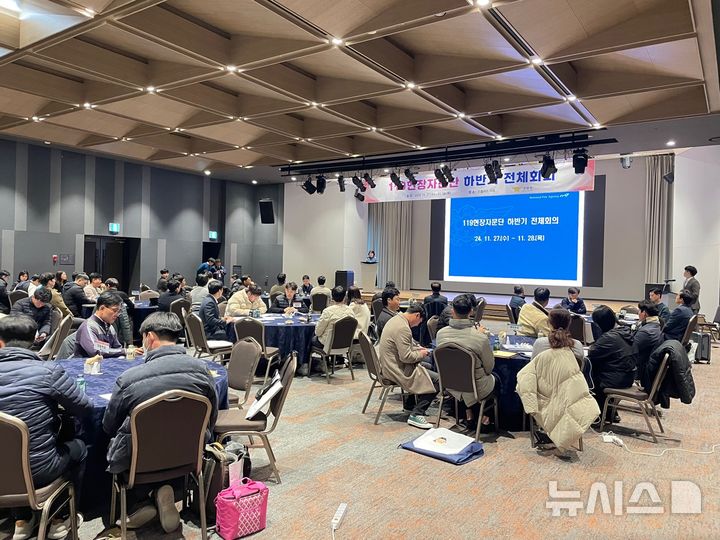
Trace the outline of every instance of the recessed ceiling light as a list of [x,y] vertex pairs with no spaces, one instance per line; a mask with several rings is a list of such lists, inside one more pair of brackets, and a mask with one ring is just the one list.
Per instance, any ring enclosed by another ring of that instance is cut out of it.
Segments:
[[388,169],[384,169],[384,173],[388,173],[391,171]]
[[146,92],[150,93],[154,93],[156,90],[157,89],[153,86],[149,86],[145,88]]
[[52,143],[49,141],[44,141],[44,144],[49,145]]
[[86,8],[81,10],[81,13],[86,16],[90,18],[93,18],[96,14],[96,13],[93,9],[89,8]]
[[490,0],[477,0],[476,3],[478,6],[482,7],[486,7],[491,4]]
[[531,63],[535,65],[539,65],[543,64],[543,60],[540,58],[535,57],[537,58],[531,58]]
[[39,122],[41,120],[40,117],[36,116],[34,116],[30,119],[35,122]]
[[344,44],[344,42],[342,39],[338,38],[332,38],[331,41],[332,44],[336,46],[340,46]]
[[593,126],[592,127],[596,129],[600,129],[602,127],[600,123],[595,123],[591,125]]
[[296,181],[297,179],[298,178],[294,176],[292,177],[291,178],[292,181]]
[[250,182],[254,185],[256,185],[258,183],[257,180],[254,179]]
[[570,95],[565,99],[570,102],[576,101],[577,97],[574,95]]
[[317,107],[318,104],[317,103],[313,101],[314,102],[310,102],[310,106],[315,107]]
[[503,138],[503,136],[499,134],[495,136],[496,140],[502,140]]
[[461,119],[466,117],[465,113],[461,112],[457,114],[457,117]]
[[405,86],[409,89],[414,89],[416,86],[414,82],[407,82]]
[[671,147],[676,145],[676,141],[671,139],[666,142],[666,146],[667,146]]
[[235,118],[234,116],[230,115],[229,115],[226,117],[230,120],[234,120]]
[[445,165],[446,164],[442,163],[439,165],[439,168],[443,168]]
[[229,72],[236,72],[238,68],[234,65],[227,65],[226,67],[225,65],[225,70]]
[[246,165],[245,168],[249,168],[247,169],[253,168],[253,165]]
[[205,170],[204,173],[206,176],[210,176],[211,175],[211,171],[209,170]]
[[86,109],[90,109],[92,108],[92,104],[88,102],[85,102],[83,105],[84,108]]
[[236,149],[238,149],[241,147],[238,145],[234,145],[235,150]]
[[371,127],[370,130],[373,131],[377,131],[377,128],[375,127]]
[[506,157],[504,158],[503,159],[504,162],[509,162],[510,160],[510,158],[508,157]]

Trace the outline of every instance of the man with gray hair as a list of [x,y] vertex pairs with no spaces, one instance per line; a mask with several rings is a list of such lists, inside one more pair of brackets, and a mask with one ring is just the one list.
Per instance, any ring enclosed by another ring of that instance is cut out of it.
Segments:
[[[176,344],[184,331],[177,314],[165,312],[155,312],[145,319],[140,327],[143,343],[143,348],[146,352],[144,363],[126,370],[117,380],[103,419],[103,430],[112,437],[107,454],[108,473],[122,473],[129,469],[132,450],[129,417],[135,406],[166,391],[173,390],[183,390],[204,396],[210,401],[212,408],[205,442],[210,442],[217,417],[218,401],[213,377],[204,361],[187,355],[185,347]],[[156,504],[163,529],[169,533],[179,526],[180,520],[171,486],[164,485],[155,491]],[[138,528],[154,518],[156,514],[154,506],[145,505],[128,517],[128,528]]]

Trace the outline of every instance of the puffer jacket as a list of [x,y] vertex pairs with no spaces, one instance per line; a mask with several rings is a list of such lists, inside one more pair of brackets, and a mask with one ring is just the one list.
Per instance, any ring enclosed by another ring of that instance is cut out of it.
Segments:
[[589,389],[574,353],[570,348],[546,350],[539,354],[518,373],[516,390],[521,399],[525,412],[531,415],[546,432],[558,449],[563,450],[571,448],[601,413],[596,401],[590,394]]
[[22,298],[13,304],[10,314],[12,316],[25,316],[30,318],[36,322],[37,326],[37,333],[40,334],[50,335],[51,325],[51,309],[47,304],[40,308],[39,308],[34,305],[31,298]]
[[94,302],[86,297],[82,287],[80,287],[76,282],[68,282],[63,287],[62,295],[65,303],[68,308],[72,313],[74,317],[82,317],[82,308],[83,304],[93,304]]
[[131,456],[130,414],[135,406],[168,390],[184,390],[207,397],[212,405],[206,440],[210,442],[217,415],[218,403],[215,384],[213,377],[204,361],[188,356],[184,347],[174,345],[159,347],[146,354],[145,363],[127,370],[117,380],[103,419],[103,429],[112,439],[107,452],[108,472],[118,473],[128,470]]
[[30,434],[30,464],[33,477],[47,479],[60,472],[60,457],[58,450],[57,434],[59,426],[59,406],[63,407],[65,411],[75,416],[83,416],[92,413],[92,405],[87,397],[58,363],[44,361],[34,353],[22,348],[7,347],[0,350],[0,411],[19,418],[27,424]]
[[6,280],[0,277],[0,313],[5,314],[9,314],[10,310],[10,303],[8,293],[8,284]]
[[641,385],[649,392],[664,355],[668,354],[669,369],[658,391],[655,402],[667,409],[670,405],[670,398],[680,399],[682,403],[691,404],[696,392],[691,369],[691,363],[685,349],[678,340],[667,340],[652,353],[644,371],[640,375]]
[[618,326],[602,334],[589,349],[588,357],[592,365],[592,374],[594,385],[601,396],[603,388],[627,388],[632,386],[635,378],[637,359],[637,355],[633,347],[633,336],[630,328],[623,326]]

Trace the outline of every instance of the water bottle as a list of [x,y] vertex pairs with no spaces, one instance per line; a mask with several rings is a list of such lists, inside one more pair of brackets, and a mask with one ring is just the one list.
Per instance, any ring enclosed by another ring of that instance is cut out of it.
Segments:
[[87,392],[86,391],[86,381],[83,375],[82,374],[78,374],[76,378],[76,384],[80,389],[83,393]]

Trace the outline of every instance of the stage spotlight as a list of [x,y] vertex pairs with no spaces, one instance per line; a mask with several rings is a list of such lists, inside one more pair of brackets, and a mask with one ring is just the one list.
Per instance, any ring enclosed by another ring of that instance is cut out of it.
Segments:
[[345,180],[343,175],[340,175],[337,179],[339,187],[340,192],[345,192]]
[[632,164],[633,160],[631,155],[621,155],[620,158],[620,162],[623,169],[630,169]]
[[395,172],[390,173],[390,178],[393,183],[397,188],[398,190],[402,190],[404,189],[404,185],[403,183]]
[[497,182],[497,178],[495,174],[495,171],[491,163],[487,162],[484,166],[484,170],[485,170],[489,185],[490,184],[496,184]]
[[412,171],[408,168],[404,169],[404,174],[408,180],[409,180],[412,185],[416,185],[417,184],[417,180],[414,175]]
[[370,188],[375,188],[376,186],[370,174],[369,173],[365,173],[363,176],[363,178]]
[[501,179],[503,176],[502,167],[499,161],[497,160],[493,160],[492,163],[494,169],[495,175],[497,179]]
[[573,162],[574,172],[577,174],[583,174],[587,166],[589,157],[586,149],[578,149],[573,151]]
[[315,193],[316,192],[316,188],[314,184],[312,182],[310,177],[308,177],[306,181],[301,185],[302,189],[306,191],[307,193],[311,195]]
[[355,191],[354,197],[360,201],[362,202],[365,200],[365,196],[361,193],[359,189]]
[[436,178],[440,183],[442,187],[446,187],[448,186],[448,182],[440,168],[434,170],[434,173]]
[[366,187],[357,175],[355,175],[351,178],[353,183],[360,192],[364,192],[366,191]]
[[454,181],[452,170],[446,165],[441,168],[441,170],[447,181],[449,183]]
[[326,179],[324,175],[320,175],[316,176],[316,189],[318,194],[323,194],[326,188]]
[[555,165],[554,159],[547,153],[544,157],[543,155],[541,171],[540,169],[542,178],[546,179],[551,177],[553,174],[557,173],[557,169]]

